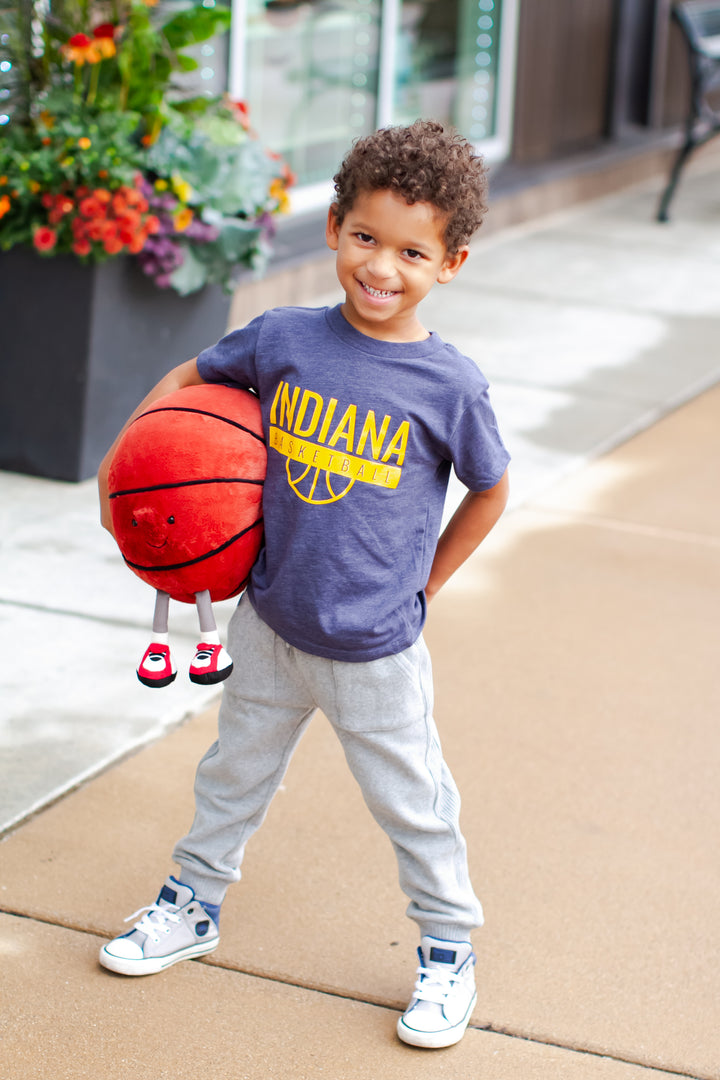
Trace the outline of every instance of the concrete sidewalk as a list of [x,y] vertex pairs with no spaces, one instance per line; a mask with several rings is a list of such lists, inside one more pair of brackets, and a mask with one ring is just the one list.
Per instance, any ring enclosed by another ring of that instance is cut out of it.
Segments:
[[[152,899],[168,869],[171,844],[190,824],[194,763],[213,738],[216,708],[188,698],[178,678],[178,703],[134,685],[133,663],[150,621],[149,592],[128,574],[96,528],[93,485],[73,487],[6,475],[2,477],[3,554],[0,576],[5,657],[18,638],[35,642],[34,669],[24,655],[2,678],[2,736],[10,756],[3,770],[4,823],[18,823],[94,772],[101,774],[8,833],[1,846],[2,1080],[91,1077],[334,1078],[474,1077],[646,1080],[661,1076],[720,1078],[718,918],[720,824],[717,653],[720,544],[718,489],[720,382],[720,177],[699,171],[684,182],[669,229],[650,221],[657,190],[644,188],[478,244],[461,278],[427,302],[427,323],[474,354],[494,385],[494,401],[515,461],[513,510],[434,603],[427,629],[438,687],[437,715],[446,753],[464,796],[464,825],[488,925],[477,937],[479,1000],[471,1029],[459,1047],[431,1054],[397,1045],[393,1026],[414,982],[415,928],[404,919],[392,853],[367,813],[322,716],[312,723],[265,825],[248,850],[245,881],[225,902],[222,945],[208,961],[179,965],[156,979],[125,980],[96,967],[100,938],[117,932],[123,917]],[[103,772],[104,765],[147,742],[145,749]],[[179,620],[189,650],[194,628]]]

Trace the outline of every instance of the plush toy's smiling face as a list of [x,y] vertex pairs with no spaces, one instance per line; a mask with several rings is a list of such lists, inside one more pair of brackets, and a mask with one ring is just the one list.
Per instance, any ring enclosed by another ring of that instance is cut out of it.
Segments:
[[165,547],[172,542],[171,531],[176,522],[175,514],[166,517],[163,511],[156,507],[144,505],[132,508],[131,529],[138,530],[134,546],[140,542],[155,550]]
[[233,492],[219,501],[212,497],[212,485],[193,485],[146,491],[115,500],[116,531],[123,555],[132,567],[152,571],[191,563],[206,552],[216,548],[237,531],[238,502]]

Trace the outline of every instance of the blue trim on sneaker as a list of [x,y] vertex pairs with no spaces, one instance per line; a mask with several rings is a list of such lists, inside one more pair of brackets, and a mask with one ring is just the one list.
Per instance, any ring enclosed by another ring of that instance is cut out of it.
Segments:
[[221,904],[214,904],[200,900],[198,901],[213,921],[216,927],[219,928],[220,914]]

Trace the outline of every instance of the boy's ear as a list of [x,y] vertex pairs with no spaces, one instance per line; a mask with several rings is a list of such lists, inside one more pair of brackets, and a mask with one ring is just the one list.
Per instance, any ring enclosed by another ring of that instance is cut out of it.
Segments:
[[468,256],[470,248],[466,245],[458,249],[455,253],[446,255],[445,260],[436,280],[439,283],[447,283],[455,277]]
[[335,203],[329,207],[325,234],[328,247],[333,251],[337,251],[339,240],[339,227],[335,211]]

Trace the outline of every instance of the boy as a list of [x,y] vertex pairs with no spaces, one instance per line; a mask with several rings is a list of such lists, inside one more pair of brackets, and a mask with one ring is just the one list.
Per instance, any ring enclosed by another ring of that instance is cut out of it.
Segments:
[[[433,718],[430,660],[421,635],[428,602],[498,520],[507,500],[507,453],[497,432],[485,381],[474,363],[422,327],[416,308],[434,284],[453,280],[468,255],[468,241],[483,219],[486,184],[484,166],[467,142],[431,121],[383,130],[355,143],[335,177],[336,199],[328,214],[326,236],[346,298],[336,309],[273,309],[168,374],[133,414],[172,389],[205,381],[251,387],[259,393],[268,448],[268,469],[264,492],[265,544],[227,633],[236,669],[224,687],[218,738],[197,767],[195,817],[190,833],[174,848],[181,875],[167,878],[158,899],[131,931],[104,946],[99,957],[104,967],[128,975],[152,974],[182,959],[203,955],[218,946],[219,907],[229,884],[238,880],[245,843],[261,823],[311,713],[320,707],[334,727],[370,810],[391,839],[398,859],[401,885],[421,934],[419,978],[408,1008],[398,1022],[399,1038],[418,1047],[444,1047],[461,1040],[476,1000],[470,931],[482,923],[482,910],[469,882],[465,844],[458,825],[459,795],[442,757]],[[451,465],[470,491],[438,541],[443,502]],[[111,449],[99,473],[104,525],[108,528],[107,475]]]

